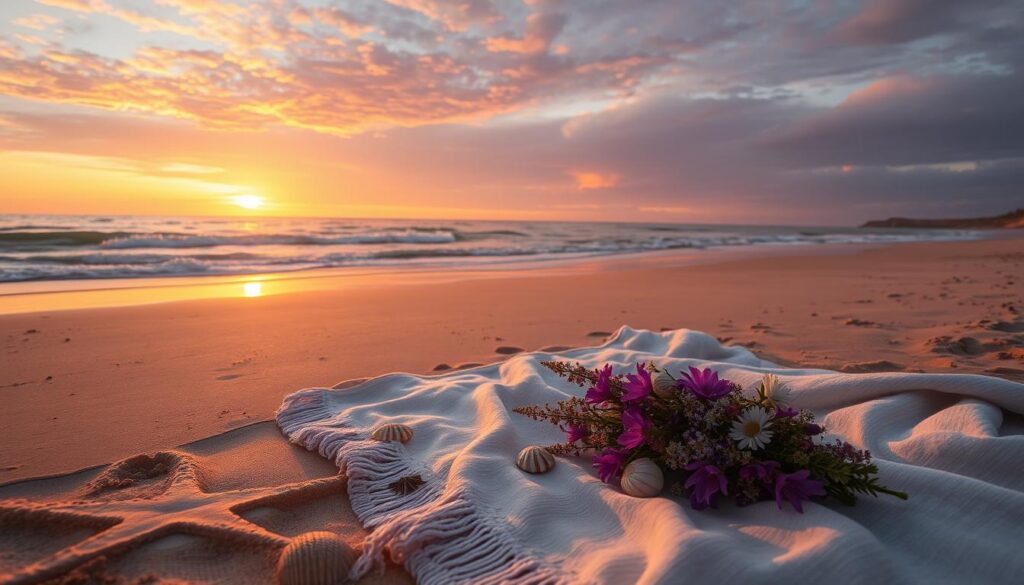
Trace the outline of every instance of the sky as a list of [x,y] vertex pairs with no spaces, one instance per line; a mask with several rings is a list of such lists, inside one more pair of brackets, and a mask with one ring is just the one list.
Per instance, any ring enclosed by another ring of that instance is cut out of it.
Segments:
[[0,4],[0,213],[55,213],[465,218],[849,225],[888,216],[949,217],[999,214],[1024,205],[1024,12],[1016,0],[709,1],[615,0],[267,0],[259,2],[188,0],[6,0]]

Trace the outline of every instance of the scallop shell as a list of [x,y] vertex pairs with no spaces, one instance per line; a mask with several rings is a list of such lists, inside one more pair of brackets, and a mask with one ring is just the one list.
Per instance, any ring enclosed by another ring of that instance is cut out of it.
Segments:
[[276,582],[280,585],[334,585],[347,583],[350,570],[358,555],[347,543],[334,533],[322,531],[303,533],[294,538],[282,551],[278,561],[276,572]]
[[627,465],[623,471],[620,483],[623,492],[631,496],[644,498],[657,495],[662,491],[664,484],[664,476],[662,471],[650,458],[641,458],[633,461]]
[[396,423],[386,423],[375,428],[371,433],[371,437],[377,441],[386,442],[396,442],[405,443],[412,439],[413,431],[409,426]]
[[658,396],[666,399],[678,394],[678,388],[675,381],[665,370],[661,370],[652,379],[653,392]]
[[539,446],[528,446],[521,450],[517,456],[516,461],[516,465],[522,470],[528,473],[535,474],[541,474],[550,471],[555,465],[555,460],[553,455],[544,448]]

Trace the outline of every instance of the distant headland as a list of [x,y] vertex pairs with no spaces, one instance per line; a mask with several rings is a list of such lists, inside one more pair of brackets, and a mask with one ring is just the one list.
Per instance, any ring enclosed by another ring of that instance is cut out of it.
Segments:
[[873,220],[867,222],[860,227],[867,228],[954,228],[979,229],[1024,228],[1024,209],[1017,210],[995,217],[956,219],[915,219],[896,217],[883,220]]

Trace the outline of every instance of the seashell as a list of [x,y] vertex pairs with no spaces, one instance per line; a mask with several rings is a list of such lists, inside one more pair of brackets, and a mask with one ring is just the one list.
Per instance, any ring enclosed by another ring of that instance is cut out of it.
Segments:
[[383,442],[396,442],[405,443],[412,439],[413,434],[413,430],[407,425],[395,423],[388,423],[377,426],[371,433],[371,437],[375,440]]
[[555,460],[553,455],[543,447],[537,446],[527,446],[518,453],[516,460],[516,465],[522,470],[528,473],[535,474],[541,474],[550,471],[555,465]]
[[280,585],[335,585],[348,582],[349,572],[358,555],[347,543],[334,533],[322,531],[303,533],[295,538],[281,551],[276,570],[276,582]]
[[661,370],[653,377],[652,382],[653,390],[656,395],[662,398],[666,399],[678,394],[678,389],[675,379],[670,376],[666,370]]
[[419,474],[410,476],[403,477],[389,484],[390,489],[394,492],[400,495],[405,495],[411,493],[419,488],[425,483]]
[[631,496],[645,498],[657,495],[662,491],[664,484],[664,476],[662,471],[650,458],[641,458],[633,461],[626,466],[621,477],[620,484],[623,492]]

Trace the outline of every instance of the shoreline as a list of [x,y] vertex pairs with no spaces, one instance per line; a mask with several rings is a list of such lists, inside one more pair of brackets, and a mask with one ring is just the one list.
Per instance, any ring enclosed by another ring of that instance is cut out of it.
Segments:
[[[5,366],[0,373],[0,392],[6,404],[0,415],[0,483],[111,462],[138,453],[187,443],[269,418],[286,394],[303,387],[318,386],[395,371],[428,374],[500,360],[519,352],[594,345],[623,324],[650,330],[685,328],[702,330],[777,363],[852,372],[911,371],[978,373],[1024,381],[1024,289],[1016,275],[1024,273],[1024,233],[980,240],[860,246],[814,246],[815,254],[789,249],[774,254],[697,263],[684,255],[620,258],[547,270],[366,276],[344,279],[347,286],[249,297],[239,296],[76,310],[51,309],[0,316]],[[309,279],[337,285],[331,278]]]
[[998,238],[1000,233],[986,233],[983,237],[959,240],[817,244],[764,244],[702,248],[683,248],[562,258],[528,259],[454,266],[442,264],[424,264],[354,267],[328,267],[279,272],[225,275],[49,280],[0,283],[0,316],[39,312],[123,307],[220,298],[253,297],[330,290],[354,286],[379,286],[384,278],[389,285],[414,285],[441,282],[509,277],[555,276],[595,270],[606,271],[664,262],[666,267],[698,266],[773,257],[839,255],[892,246],[986,240]]

